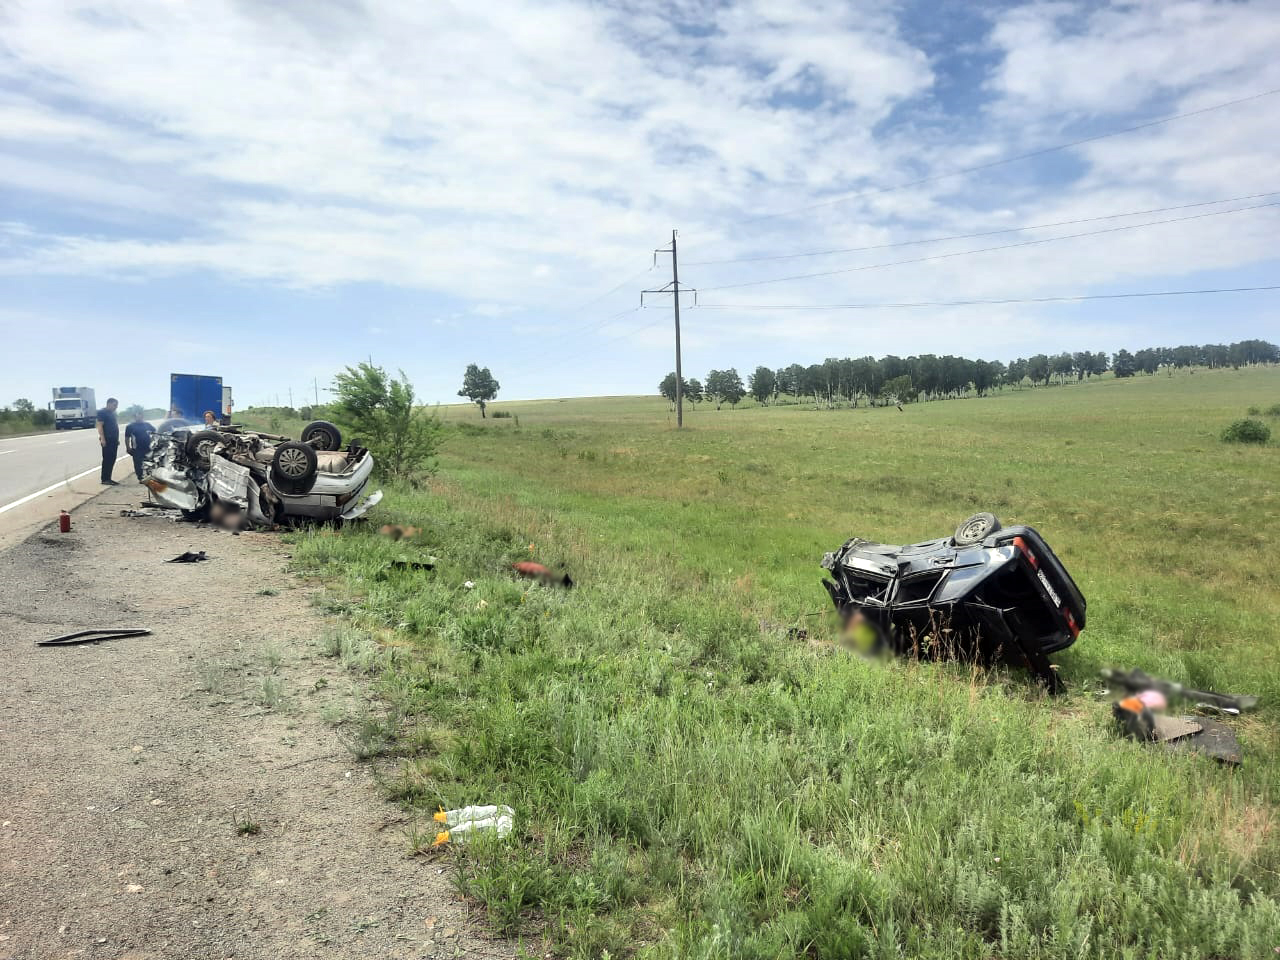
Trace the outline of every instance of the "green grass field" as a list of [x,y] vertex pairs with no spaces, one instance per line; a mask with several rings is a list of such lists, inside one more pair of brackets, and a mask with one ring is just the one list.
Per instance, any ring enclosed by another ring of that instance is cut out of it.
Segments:
[[[357,661],[376,672],[387,714],[362,723],[362,751],[390,753],[388,791],[420,817],[419,842],[431,843],[431,811],[472,803],[507,802],[518,810],[516,834],[448,852],[460,891],[479,902],[495,931],[523,937],[532,949],[576,957],[1259,958],[1280,947],[1280,573],[1280,448],[1225,445],[1217,437],[1227,422],[1280,400],[1280,369],[1250,369],[1115,380],[886,409],[697,408],[681,433],[658,397],[496,404],[519,418],[481,421],[473,408],[444,408],[450,431],[438,478],[421,490],[391,489],[374,524],[298,535],[293,558],[300,572],[327,580],[326,603],[382,651]],[[899,543],[948,534],[960,519],[982,508],[1041,530],[1089,599],[1088,630],[1056,660],[1072,692],[1050,700],[1020,672],[858,659],[836,645],[818,560],[852,535]],[[1196,685],[1261,696],[1261,709],[1236,723],[1247,757],[1236,770],[1118,740],[1096,678],[1100,666],[1135,666]],[[579,587],[559,592],[512,580],[508,564],[528,557],[570,569]],[[376,532],[389,519],[422,527],[413,542],[392,543]],[[438,556],[435,572],[385,570],[391,558]]]

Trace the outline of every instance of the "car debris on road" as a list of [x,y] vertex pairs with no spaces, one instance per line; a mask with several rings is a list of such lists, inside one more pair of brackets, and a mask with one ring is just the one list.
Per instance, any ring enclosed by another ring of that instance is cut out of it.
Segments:
[[206,561],[210,559],[203,550],[197,552],[187,551],[163,562],[170,563],[196,563]]
[[75,645],[150,635],[151,631],[147,628],[132,627],[130,628],[102,628],[82,630],[43,640],[34,641],[37,646],[68,646]]
[[325,421],[313,421],[305,426],[298,440],[230,425],[209,430],[163,424],[152,447],[143,481],[159,506],[179,509],[187,519],[205,520],[226,529],[265,528],[309,522],[335,522],[357,518],[382,499],[380,489],[362,499],[375,463],[369,450],[353,442],[343,450],[340,429]]
[[1030,526],[1003,527],[995,516],[986,512],[963,521],[952,536],[903,546],[878,543],[855,537],[824,557],[822,565],[832,576],[823,582],[854,645],[868,653],[885,649],[899,655],[927,658],[950,657],[988,661],[1002,660],[1027,667],[1054,694],[1065,688],[1048,656],[1071,645],[1085,626],[1086,602],[1075,583],[1039,533]]

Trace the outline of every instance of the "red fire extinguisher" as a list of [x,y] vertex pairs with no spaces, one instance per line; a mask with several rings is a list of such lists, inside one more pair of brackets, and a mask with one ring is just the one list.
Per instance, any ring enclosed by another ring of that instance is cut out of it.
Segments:
[[68,533],[71,529],[71,515],[65,510],[60,511],[59,524],[60,533]]

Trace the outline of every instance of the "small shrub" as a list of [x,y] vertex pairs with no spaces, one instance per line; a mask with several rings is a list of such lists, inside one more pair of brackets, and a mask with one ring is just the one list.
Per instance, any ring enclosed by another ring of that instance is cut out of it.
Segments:
[[1275,403],[1268,407],[1266,411],[1265,410],[1267,416],[1276,417],[1280,417],[1280,403]]
[[1246,411],[1248,416],[1253,417],[1260,415],[1261,411],[1259,407],[1255,405],[1251,405]]
[[1223,442],[1240,443],[1266,444],[1270,440],[1271,432],[1269,427],[1260,420],[1247,418],[1235,421],[1223,431],[1222,438]]
[[261,825],[247,815],[243,817],[236,816],[234,822],[236,832],[238,836],[258,836],[261,832]]
[[492,419],[513,419],[513,413],[506,411],[495,411],[490,415]]

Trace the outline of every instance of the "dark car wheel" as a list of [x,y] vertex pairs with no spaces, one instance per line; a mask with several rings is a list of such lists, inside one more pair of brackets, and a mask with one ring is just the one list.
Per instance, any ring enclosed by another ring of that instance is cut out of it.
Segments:
[[313,487],[317,473],[317,451],[307,443],[289,441],[279,445],[276,449],[272,462],[271,481],[284,494],[299,495],[308,493]]
[[184,448],[188,459],[202,467],[206,468],[210,466],[213,448],[224,440],[219,432],[207,430],[200,430],[187,437]]
[[984,512],[976,514],[968,518],[957,527],[954,537],[954,543],[958,546],[968,546],[980,543],[987,537],[1001,529],[1001,522],[993,514]]
[[339,427],[327,421],[318,420],[308,423],[302,430],[299,438],[302,443],[309,444],[315,449],[329,451],[336,451],[340,449],[342,439]]

